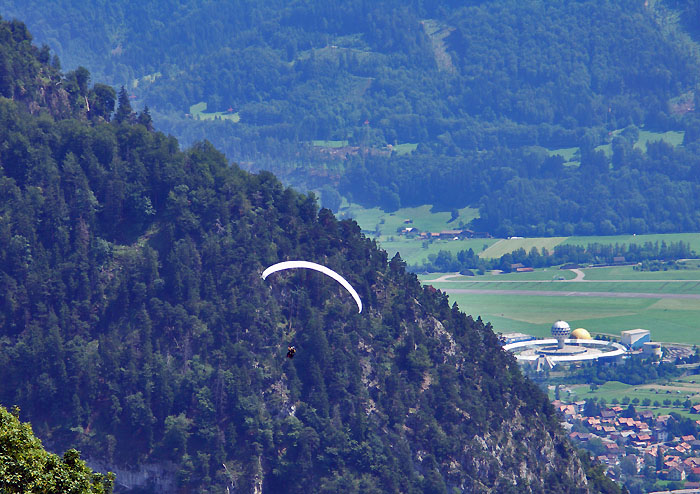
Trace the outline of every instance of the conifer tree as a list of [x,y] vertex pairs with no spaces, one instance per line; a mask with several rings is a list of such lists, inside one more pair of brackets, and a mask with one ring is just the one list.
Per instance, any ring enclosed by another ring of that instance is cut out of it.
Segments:
[[117,123],[130,122],[133,120],[134,113],[129,100],[129,96],[124,86],[121,86],[118,96],[118,108],[115,114],[114,119]]

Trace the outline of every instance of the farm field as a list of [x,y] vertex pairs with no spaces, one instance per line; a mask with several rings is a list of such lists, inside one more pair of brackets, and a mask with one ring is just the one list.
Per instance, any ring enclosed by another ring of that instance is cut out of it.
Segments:
[[571,270],[561,270],[556,267],[537,269],[531,272],[514,273],[497,273],[487,272],[483,275],[475,276],[465,276],[453,273],[428,273],[419,275],[419,279],[425,282],[429,282],[433,280],[439,279],[443,282],[450,283],[450,287],[454,283],[464,283],[484,281],[485,282],[503,282],[510,281],[514,282],[531,281],[549,281],[561,279],[565,280],[572,279],[576,276]]
[[[551,251],[558,245],[579,245],[585,247],[589,244],[596,243],[610,245],[621,244],[638,244],[664,242],[668,243],[682,241],[690,244],[690,248],[700,257],[700,233],[690,233],[600,236],[536,237],[501,239],[490,238],[461,240],[432,240],[425,247],[420,239],[408,239],[399,235],[397,229],[411,226],[421,231],[437,232],[448,229],[459,229],[461,224],[466,225],[479,214],[477,209],[468,207],[458,210],[458,217],[451,221],[450,211],[433,211],[430,205],[400,209],[389,214],[378,208],[365,208],[356,204],[349,204],[344,201],[337,214],[340,219],[351,218],[356,220],[365,234],[376,239],[391,257],[398,251],[409,265],[423,264],[430,254],[437,254],[441,249],[454,253],[471,248],[485,258],[497,258],[521,248],[529,251],[534,246],[540,251],[545,248]],[[344,141],[318,141],[318,145],[343,145]],[[405,219],[411,219],[413,223],[403,224]],[[645,134],[640,130],[640,136],[650,134]]]
[[[358,223],[364,233],[378,240],[382,248],[388,252],[390,258],[398,252],[407,263],[412,265],[423,263],[430,254],[436,254],[441,250],[446,250],[455,254],[462,250],[472,249],[478,253],[497,241],[497,239],[473,239],[455,240],[437,239],[429,241],[425,241],[415,238],[411,239],[400,236],[396,230],[408,227],[413,227],[421,231],[437,232],[450,229],[459,229],[459,223],[466,224],[478,215],[478,210],[468,207],[458,210],[458,217],[451,221],[451,213],[446,211],[433,211],[430,205],[400,209],[391,213],[384,212],[378,208],[364,208],[355,204],[343,203],[337,215],[340,219],[351,218]],[[413,223],[403,223],[409,218]]]
[[[684,416],[697,416],[690,413],[688,408],[681,406],[673,406],[672,403],[679,399],[682,403],[688,399],[694,404],[700,403],[700,385],[689,381],[696,380],[700,384],[700,377],[691,375],[665,383],[656,383],[637,385],[630,385],[615,381],[608,382],[592,390],[588,384],[567,385],[560,387],[560,396],[567,396],[567,399],[586,400],[595,398],[605,400],[608,405],[616,403],[624,407],[623,400],[626,396],[630,400],[638,399],[640,404],[633,404],[636,410],[651,410],[656,414],[668,414],[672,411]],[[646,399],[650,400],[651,404],[647,406],[641,404]],[[561,391],[562,387],[571,390],[571,394]],[[550,389],[550,398],[554,399],[554,390]],[[671,404],[663,404],[667,400],[671,400]],[[654,402],[658,402],[660,406],[653,406]]]
[[535,246],[540,252],[544,248],[551,252],[558,245],[568,238],[566,237],[551,237],[549,238],[520,238],[500,239],[479,255],[483,258],[500,258],[505,254],[510,253],[521,248],[528,252]]
[[685,294],[698,296],[688,298],[695,298],[700,306],[700,281],[683,281],[673,282],[655,281],[645,282],[641,281],[619,282],[615,281],[605,282],[571,283],[558,281],[542,283],[538,280],[522,281],[497,281],[487,282],[483,281],[433,282],[433,286],[446,290],[450,293],[455,293],[459,290],[502,291],[535,291],[544,292],[554,295],[550,292],[559,292],[567,296],[576,296],[577,292],[586,295],[592,292],[598,292],[622,295],[627,294],[641,294],[678,295]]
[[392,240],[381,242],[382,248],[386,250],[391,259],[398,251],[403,259],[410,265],[419,265],[425,262],[430,254],[438,254],[439,250],[444,250],[456,255],[459,251],[471,249],[478,254],[495,241],[494,239],[479,239],[449,240],[435,240],[428,243],[425,247],[420,240],[399,238]]
[[[390,236],[398,237],[397,228],[413,227],[421,231],[437,232],[448,229],[458,229],[461,221],[464,225],[478,216],[478,209],[466,207],[458,210],[458,217],[451,221],[451,213],[447,211],[433,211],[431,205],[425,205],[417,207],[401,208],[394,212],[385,212],[378,208],[367,208],[354,204],[343,203],[338,213],[339,218],[353,218],[360,226],[362,230],[376,237],[379,231],[379,240],[384,244]],[[408,219],[413,223],[404,223]],[[419,239],[414,240],[419,243]]]
[[640,271],[634,270],[632,266],[607,267],[603,268],[586,268],[582,269],[585,275],[585,279],[590,281],[603,280],[669,280],[673,279],[680,280],[700,280],[700,261],[694,260],[682,263],[690,269],[670,269],[666,271]]
[[398,155],[403,155],[410,154],[415,151],[418,145],[417,143],[404,143],[393,146],[392,151]]
[[[583,269],[584,281],[572,281],[574,273],[568,270],[542,269],[530,273],[492,274],[474,277],[434,274],[420,275],[420,280],[448,293],[451,302],[456,302],[463,311],[490,322],[497,332],[517,331],[542,337],[549,335],[551,323],[560,318],[568,321],[572,328],[583,327],[594,333],[619,335],[622,330],[639,328],[650,329],[655,341],[700,344],[700,298],[663,298],[665,297],[700,296],[700,270],[694,261],[695,269],[652,272],[636,272],[630,267],[619,267]],[[551,281],[554,274],[565,276],[568,281]],[[598,279],[588,280],[589,273],[595,273]],[[577,296],[577,292],[590,292],[585,296]],[[468,290],[473,293],[459,293],[458,290]],[[514,289],[521,293],[511,293]]]
[[559,237],[542,237],[501,239],[480,255],[486,258],[497,258],[521,248],[528,252],[533,246],[541,251],[544,247],[551,252],[557,245],[577,245],[585,247],[589,244],[597,243],[607,245],[624,244],[628,245],[632,244],[641,245],[647,242],[656,243],[666,242],[667,244],[681,241],[690,244],[690,248],[700,256],[700,233],[679,233],[673,234],[626,235],[606,236],[581,236]]
[[622,330],[641,328],[652,330],[652,338],[657,341],[691,344],[700,344],[700,305],[699,300],[638,298],[585,297],[518,295],[500,294],[496,291],[491,294],[449,294],[450,302],[456,302],[463,312],[491,323],[496,332],[516,331],[540,337],[549,336],[552,323],[559,319],[566,320],[572,328],[583,327],[593,334],[599,333],[619,336]]

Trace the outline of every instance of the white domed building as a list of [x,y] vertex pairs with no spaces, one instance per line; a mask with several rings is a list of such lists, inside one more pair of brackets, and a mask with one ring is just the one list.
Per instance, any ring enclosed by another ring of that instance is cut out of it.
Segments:
[[559,349],[563,349],[565,341],[569,337],[571,333],[571,329],[569,325],[566,321],[560,320],[554,323],[551,328],[551,336],[557,340],[557,345]]
[[572,332],[568,322],[559,319],[551,327],[552,338],[527,341],[522,341],[504,345],[503,348],[512,352],[520,363],[527,364],[540,368],[546,362],[550,368],[559,363],[571,363],[602,359],[618,360],[626,353],[626,349],[621,343],[592,339],[589,332],[583,328],[578,328]]

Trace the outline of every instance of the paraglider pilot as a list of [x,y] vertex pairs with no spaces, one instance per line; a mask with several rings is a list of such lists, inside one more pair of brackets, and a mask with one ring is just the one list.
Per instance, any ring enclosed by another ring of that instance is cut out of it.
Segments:
[[295,346],[288,346],[288,351],[286,356],[291,359],[293,358],[296,352],[296,350]]

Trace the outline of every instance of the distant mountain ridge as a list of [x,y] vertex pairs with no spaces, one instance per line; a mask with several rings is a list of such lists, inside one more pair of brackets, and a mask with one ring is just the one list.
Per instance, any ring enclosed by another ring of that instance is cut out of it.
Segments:
[[[84,65],[113,84],[126,84],[131,97],[150,108],[158,126],[188,144],[205,138],[248,170],[270,169],[288,183],[320,191],[325,206],[338,207],[337,191],[355,202],[385,209],[430,204],[443,211],[471,205],[481,210],[476,228],[500,235],[559,235],[699,231],[700,120],[696,115],[700,63],[692,2],[670,0],[553,2],[502,0],[482,2],[367,0],[223,1],[160,0],[156,2],[85,3],[61,0],[47,4],[39,0],[0,0],[0,12],[25,19],[40,37],[73,66]],[[637,150],[633,136],[640,129],[685,132],[684,146],[652,145],[651,150]],[[328,153],[323,143],[349,141],[349,153]],[[190,106],[206,102],[210,120],[187,114]],[[576,153],[574,160],[564,160],[558,152],[562,147]],[[415,149],[407,156],[392,152],[403,144]],[[214,117],[214,112],[234,115],[241,120]]]
[[[206,141],[181,152],[175,139],[153,130],[148,111],[133,112],[128,94],[97,83],[89,86],[89,73],[82,69],[63,74],[48,67],[22,24],[0,22],[0,52],[12,62],[15,86],[28,91],[0,99],[0,330],[0,403],[18,405],[50,449],[78,448],[95,463],[144,480],[134,487],[150,493],[174,484],[181,491],[298,493],[363,492],[445,493],[450,492],[599,492],[606,479],[597,468],[587,477],[544,393],[522,376],[512,356],[503,351],[489,326],[450,307],[444,294],[421,286],[398,256],[391,260],[350,221],[339,221],[326,209],[319,209],[314,198],[286,189],[268,172],[252,175],[232,166]],[[260,279],[263,267],[283,259],[309,259],[341,271],[360,293],[365,307],[361,315],[336,282],[304,273],[281,275],[271,282]],[[56,109],[40,98],[52,87],[60,87],[67,106]],[[148,469],[169,476],[166,482],[148,483]],[[294,359],[284,358],[288,343],[298,347]]]

